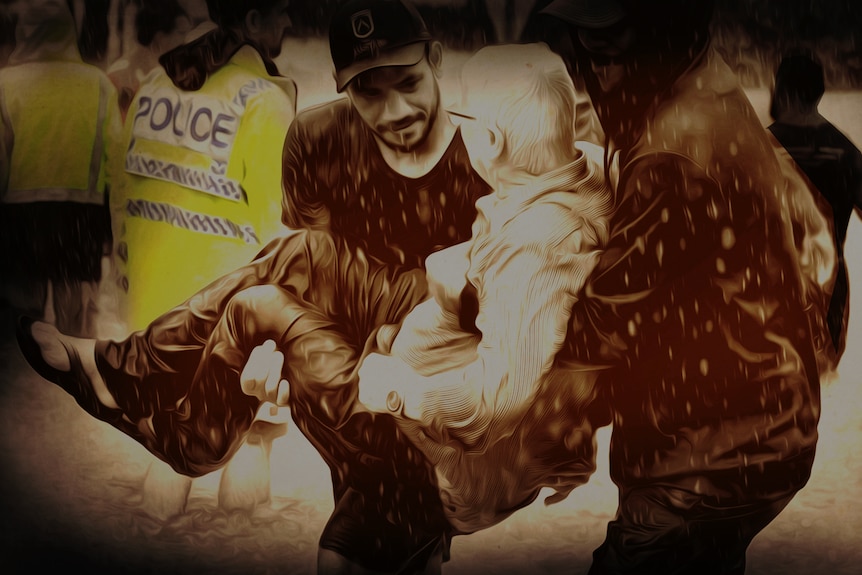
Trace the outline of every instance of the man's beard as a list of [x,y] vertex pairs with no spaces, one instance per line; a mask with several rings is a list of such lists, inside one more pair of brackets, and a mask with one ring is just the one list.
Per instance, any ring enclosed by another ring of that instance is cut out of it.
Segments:
[[[411,117],[413,123],[421,121],[425,119],[424,126],[418,138],[412,142],[401,142],[386,140],[387,143],[395,150],[402,153],[410,153],[420,148],[426,143],[435,123],[438,119],[438,109],[439,105],[436,103],[429,111],[426,120],[421,114]],[[386,130],[394,136],[396,132],[390,129]],[[439,102],[439,96],[436,102]]]

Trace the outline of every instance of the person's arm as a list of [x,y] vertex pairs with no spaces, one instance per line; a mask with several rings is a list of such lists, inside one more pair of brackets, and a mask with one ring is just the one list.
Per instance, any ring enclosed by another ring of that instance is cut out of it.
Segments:
[[292,229],[314,229],[329,230],[330,222],[330,213],[325,203],[328,191],[326,182],[322,182],[317,176],[317,161],[325,162],[334,161],[334,158],[324,157],[319,154],[317,139],[325,136],[318,134],[313,123],[316,118],[300,115],[289,129],[283,146],[281,183],[283,195],[282,200],[282,223]]
[[426,260],[426,276],[430,298],[414,307],[406,316],[400,325],[385,326],[378,331],[372,353],[366,354],[358,373],[362,383],[359,387],[359,399],[368,409],[385,412],[393,381],[398,381],[398,389],[411,388],[423,385],[425,377],[465,366],[475,359],[479,339],[476,334],[464,332],[460,325],[458,304],[460,295],[467,283],[466,274],[469,264],[468,255],[470,242],[464,242],[432,254]]
[[242,121],[242,141],[237,143],[242,145],[243,153],[244,174],[242,184],[248,195],[248,200],[254,214],[255,228],[259,236],[260,244],[264,245],[271,239],[285,230],[278,215],[281,209],[282,197],[282,180],[281,176],[282,152],[287,134],[296,114],[296,102],[290,99],[285,91],[272,87],[249,102]]
[[468,282],[466,276],[469,265],[468,255],[471,243],[464,242],[432,254],[426,260],[426,277],[430,299],[420,304],[405,317],[394,339],[385,351],[397,357],[421,375],[428,375],[461,366],[473,358],[478,339],[475,334],[463,332],[460,325],[460,296]]
[[469,267],[469,253],[472,243],[471,241],[466,241],[433,253],[426,258],[425,266],[429,295],[436,300],[442,310],[457,316],[459,309],[459,302],[461,294],[467,283],[466,275]]
[[[572,305],[598,257],[598,252],[584,246],[580,225],[569,210],[544,205],[542,210],[534,210],[535,223],[541,222],[544,227],[532,229],[563,236],[553,241],[547,234],[544,241],[530,241],[511,251],[502,250],[486,272],[478,324],[482,332],[475,359],[463,369],[451,370],[426,377],[397,370],[388,365],[390,390],[386,397],[386,408],[422,422],[437,434],[457,439],[470,449],[481,449],[488,438],[502,436],[527,405],[537,383],[548,370],[565,337]],[[360,370],[360,389],[364,383],[363,374]]]
[[102,160],[102,176],[109,190],[114,190],[117,186],[124,168],[123,163],[125,151],[123,144],[123,124],[118,99],[118,94],[114,86],[109,82],[105,82],[106,113],[102,128],[103,149]]
[[481,313],[486,319],[480,328],[484,334],[477,350],[477,358],[460,373],[442,374],[429,378],[425,385],[406,390],[404,396],[404,412],[430,424],[435,428],[448,430],[448,434],[468,446],[482,446],[489,437],[506,434],[511,423],[517,419],[535,392],[536,385],[551,367],[552,362],[565,337],[571,309],[585,277],[595,262],[596,254],[547,254],[538,249],[526,251],[509,261],[511,265],[500,271],[495,279],[506,293],[483,300]]

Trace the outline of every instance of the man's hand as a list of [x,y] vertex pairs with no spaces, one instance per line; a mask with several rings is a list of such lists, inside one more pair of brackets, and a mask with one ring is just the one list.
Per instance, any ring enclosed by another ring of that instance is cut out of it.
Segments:
[[284,361],[284,357],[281,351],[276,350],[276,343],[272,340],[267,340],[262,344],[258,346],[252,351],[240,376],[241,388],[245,394],[256,397],[262,401],[267,401],[279,406],[287,406],[289,399],[289,382],[281,377]]

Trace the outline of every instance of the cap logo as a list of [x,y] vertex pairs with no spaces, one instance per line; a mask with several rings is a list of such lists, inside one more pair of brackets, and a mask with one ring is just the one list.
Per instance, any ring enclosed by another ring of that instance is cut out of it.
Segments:
[[374,31],[374,22],[370,10],[363,10],[352,15],[351,20],[352,28],[355,38],[362,39],[369,37]]

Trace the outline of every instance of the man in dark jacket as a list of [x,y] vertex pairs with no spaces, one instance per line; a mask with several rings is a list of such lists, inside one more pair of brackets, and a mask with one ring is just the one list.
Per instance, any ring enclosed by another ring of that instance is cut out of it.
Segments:
[[807,482],[814,458],[819,410],[819,350],[823,349],[826,291],[819,279],[831,277],[834,254],[828,239],[828,228],[798,176],[779,157],[727,65],[710,49],[708,29],[712,3],[677,0],[556,0],[544,12],[567,22],[577,51],[575,67],[582,74],[607,138],[606,168],[617,196],[610,241],[575,308],[569,341],[556,361],[596,366],[612,432],[610,473],[620,490],[619,507],[602,546],[595,551],[592,575],[611,573],[715,574],[744,573],[746,547]]

